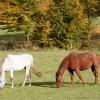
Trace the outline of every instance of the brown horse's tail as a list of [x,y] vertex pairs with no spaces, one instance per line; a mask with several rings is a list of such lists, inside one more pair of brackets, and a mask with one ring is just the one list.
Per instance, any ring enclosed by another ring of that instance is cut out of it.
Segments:
[[41,77],[42,76],[41,72],[38,72],[34,66],[32,66],[33,73],[38,77]]

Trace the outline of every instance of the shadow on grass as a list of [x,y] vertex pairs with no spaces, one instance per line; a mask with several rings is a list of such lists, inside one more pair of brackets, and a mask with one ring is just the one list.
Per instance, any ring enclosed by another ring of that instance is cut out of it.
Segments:
[[[50,82],[32,82],[31,84],[32,86],[45,87],[54,88],[58,88],[56,86],[56,82],[52,81],[53,82],[48,81]],[[66,87],[66,85],[71,86],[70,83],[71,82],[63,82],[63,86],[61,87]],[[77,84],[82,85],[83,85],[82,82],[75,82],[74,85],[79,85]],[[21,84],[14,84],[15,87],[19,87],[22,86],[22,82]],[[86,84],[90,86],[95,85],[94,83],[88,83]],[[6,86],[11,86],[11,82],[9,85],[7,82]],[[25,86],[26,86],[30,83],[26,83]]]
[[32,82],[33,87],[34,86],[45,87],[57,88],[56,87],[56,82]]
[[[7,86],[11,86],[13,84],[9,83],[4,84]],[[15,82],[14,86],[21,86],[23,84],[16,84]]]
[[[56,86],[56,82],[33,82],[32,85],[34,86],[47,87],[54,88],[58,88]],[[66,87],[66,85],[71,86],[70,82],[63,82],[63,86],[61,87]],[[80,84],[78,85],[84,85],[80,82],[75,82],[74,85]],[[87,85],[91,85],[90,86],[94,85],[94,83],[87,83]]]

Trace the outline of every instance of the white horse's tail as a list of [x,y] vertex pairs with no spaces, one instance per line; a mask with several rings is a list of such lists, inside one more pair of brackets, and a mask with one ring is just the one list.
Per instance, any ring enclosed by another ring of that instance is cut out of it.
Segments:
[[40,74],[42,73],[37,71],[35,66],[34,65],[33,57],[32,56],[30,57],[32,69],[34,74],[39,77],[43,76]]
[[41,72],[38,72],[34,66],[32,66],[33,73],[38,77],[41,77],[42,76]]

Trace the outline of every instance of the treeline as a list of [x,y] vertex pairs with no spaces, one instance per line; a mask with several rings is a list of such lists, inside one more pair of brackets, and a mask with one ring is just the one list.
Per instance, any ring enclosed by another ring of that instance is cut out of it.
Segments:
[[90,42],[92,35],[90,31],[91,25],[92,20],[98,16],[99,16],[100,12],[100,1],[98,0],[0,0],[0,24],[7,25],[8,32],[9,31],[15,31],[15,30],[19,31],[24,30],[27,37],[27,40],[28,44],[31,44],[31,42],[33,46],[46,47],[56,47],[68,49],[77,48],[81,48],[88,47],[90,46]]

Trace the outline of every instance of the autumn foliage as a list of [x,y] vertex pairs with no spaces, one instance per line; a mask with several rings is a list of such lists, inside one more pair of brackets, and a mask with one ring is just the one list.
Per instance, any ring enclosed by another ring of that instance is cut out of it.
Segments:
[[91,24],[91,20],[99,15],[100,8],[99,7],[99,0],[0,0],[0,24],[8,25],[7,26],[8,31],[12,31],[17,30],[17,31],[22,30],[26,33],[28,37],[28,41],[30,41],[33,45],[41,47],[56,47],[69,49],[70,48],[81,48],[85,45],[87,45],[88,48],[89,46],[89,42],[91,39],[91,34],[89,31]]
[[25,25],[27,25],[29,22],[29,16],[30,16],[28,8],[27,9],[24,5],[18,4],[20,3],[16,1],[18,0],[2,0],[0,3],[0,24],[6,24],[8,29],[11,31],[12,30],[23,30]]

